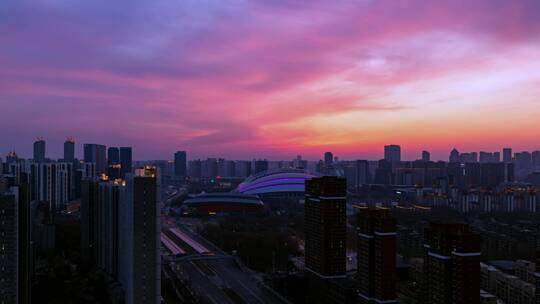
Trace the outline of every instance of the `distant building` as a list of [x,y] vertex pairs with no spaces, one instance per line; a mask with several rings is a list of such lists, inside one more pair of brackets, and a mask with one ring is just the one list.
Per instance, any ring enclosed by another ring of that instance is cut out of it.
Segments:
[[325,152],[324,155],[324,163],[327,167],[328,166],[332,165],[334,158],[333,153],[331,152]]
[[84,144],[84,162],[89,163],[95,163],[96,173],[99,174],[106,173],[107,167],[106,152],[106,148],[104,145],[94,144]]
[[46,143],[44,139],[40,137],[34,142],[33,147],[33,158],[34,162],[45,162],[46,158],[45,159],[46,149]]
[[356,191],[363,185],[368,183],[370,180],[369,164],[367,160],[358,160],[354,161],[344,162],[344,166],[343,168],[344,172],[344,176],[347,181],[347,188]]
[[159,206],[156,200],[157,191],[156,182],[156,173],[154,167],[147,167],[135,170],[135,174],[128,174],[120,192],[119,225],[119,253],[121,257],[119,265],[119,280],[125,292],[125,304],[153,304],[161,303],[160,290],[161,286],[160,277],[161,268],[160,263],[161,258],[160,251],[159,235],[161,231],[159,221]]
[[74,138],[68,138],[64,143],[64,152],[63,161],[65,162],[69,162],[74,163],[75,161],[75,143],[73,139]]
[[426,151],[422,151],[422,158],[421,158],[423,162],[429,162],[430,160],[430,152]]
[[512,303],[535,304],[535,289],[534,284],[528,283],[513,275],[500,270],[493,266],[482,263],[480,264],[481,274],[481,285],[482,289],[488,291],[502,301],[497,303]]
[[268,162],[267,160],[256,160],[254,166],[254,174],[255,174],[266,171],[269,169]]
[[235,162],[231,160],[219,159],[218,162],[218,176],[222,178],[224,177],[231,178],[235,177],[236,170],[236,166]]
[[218,177],[218,166],[217,159],[215,158],[207,158],[206,160],[201,162],[201,167],[202,177],[205,178],[212,179],[216,178],[217,175]]
[[459,163],[460,161],[460,155],[459,151],[455,148],[451,151],[449,159],[450,164],[451,163]]
[[107,161],[109,166],[114,165],[120,164],[120,155],[119,148],[117,147],[109,147],[107,150]]
[[307,160],[303,160],[301,155],[297,155],[297,156],[293,161],[293,168],[302,169],[307,169],[308,165],[308,161]]
[[389,162],[400,162],[401,160],[401,149],[399,145],[388,145],[384,146],[384,159]]
[[97,176],[96,168],[96,164],[92,162],[86,163],[88,162],[83,162],[81,166],[82,175],[82,179],[88,179],[93,178]]
[[472,152],[470,153],[461,153],[459,156],[459,162],[464,163],[477,163],[478,161],[478,153],[476,152]]
[[189,166],[188,168],[189,172],[189,176],[193,178],[201,178],[202,176],[202,163],[200,159],[196,159],[198,160],[193,160],[189,161]]
[[74,176],[73,163],[54,163],[33,163],[30,165],[31,199],[33,200],[44,201],[49,203],[51,210],[63,210],[66,203],[74,198]]
[[532,164],[535,168],[535,169],[539,167],[540,165],[540,151],[533,151],[531,154],[531,160]]
[[358,213],[357,241],[358,251],[357,266],[358,272],[357,278],[359,285],[359,293],[363,303],[367,304],[384,303],[397,303],[396,288],[396,222],[387,209],[360,209]]
[[531,168],[532,162],[532,154],[526,151],[522,151],[524,152],[519,152],[515,153],[515,161],[516,169],[520,170],[527,169],[527,170]]
[[500,152],[487,152],[481,151],[479,155],[479,162],[482,163],[496,163],[500,162]]
[[132,148],[130,147],[120,147],[120,164],[121,166],[122,178],[125,178],[126,174],[131,173],[132,171]]
[[187,155],[186,151],[177,151],[174,155],[174,172],[176,177],[186,177],[187,175]]
[[424,282],[423,287],[424,303],[439,304],[459,303],[476,304],[480,303],[479,293],[480,287],[480,236],[470,231],[468,225],[455,223],[450,224],[438,223],[430,223],[424,234],[425,243],[424,248]]
[[249,177],[252,173],[251,166],[251,162],[249,161],[236,161],[235,164],[235,176],[239,178],[245,178]]
[[504,148],[503,151],[503,162],[507,163],[512,162],[512,149],[510,148]]

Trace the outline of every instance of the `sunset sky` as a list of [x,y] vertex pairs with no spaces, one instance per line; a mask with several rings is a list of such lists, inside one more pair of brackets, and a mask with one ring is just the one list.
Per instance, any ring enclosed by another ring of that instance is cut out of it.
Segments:
[[47,157],[61,157],[62,143],[67,136],[73,136],[78,143],[100,143],[110,146],[133,145],[135,159],[169,159],[175,150],[188,150],[189,158],[206,157],[290,159],[298,154],[310,159],[320,159],[324,151],[332,151],[341,158],[381,158],[383,144],[401,144],[405,159],[417,159],[421,150],[430,150],[435,159],[446,159],[454,145],[461,151],[499,150],[508,145],[517,151],[540,149],[540,1],[472,0],[405,1],[397,0],[299,1],[272,0],[250,1],[155,0],[147,1],[123,0],[1,0],[0,8],[0,157],[14,148],[22,157],[31,157],[32,142],[39,135],[47,140]]

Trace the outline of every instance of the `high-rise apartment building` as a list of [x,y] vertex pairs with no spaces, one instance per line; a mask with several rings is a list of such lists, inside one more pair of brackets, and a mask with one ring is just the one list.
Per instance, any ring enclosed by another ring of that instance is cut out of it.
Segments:
[[422,156],[421,160],[424,162],[429,162],[430,160],[430,152],[426,151],[422,151]]
[[251,175],[252,170],[251,169],[251,162],[249,161],[239,161],[235,162],[235,175],[236,177],[245,178]]
[[120,164],[120,153],[118,147],[109,147],[107,150],[107,160],[108,166]]
[[75,142],[73,138],[67,138],[64,144],[63,161],[65,162],[69,162],[74,163],[75,161]]
[[269,169],[269,165],[267,160],[256,160],[254,163],[254,174],[266,171]]
[[340,303],[338,295],[343,295],[345,291],[341,281],[347,281],[346,272],[346,179],[330,176],[325,176],[305,181],[305,263],[306,275],[309,287],[308,303]]
[[186,151],[177,151],[174,155],[174,172],[176,177],[186,177],[187,175],[187,155]]
[[388,145],[384,146],[384,159],[389,162],[400,162],[401,160],[401,149],[399,145]]
[[503,162],[507,163],[512,162],[512,149],[510,148],[504,148],[503,151]]
[[306,180],[305,201],[305,264],[308,271],[324,278],[345,276],[346,250],[346,183],[345,179],[334,177],[326,176],[323,177]]
[[31,293],[31,267],[32,261],[30,235],[30,206],[28,185],[22,184],[18,186],[12,187],[4,193],[0,193],[0,303],[4,303],[29,304]]
[[89,177],[82,180],[81,189],[81,197],[80,214],[81,222],[80,237],[81,259],[85,267],[93,267],[95,264],[96,236],[95,234],[97,222],[97,213],[96,215],[99,185],[99,180],[94,177]]
[[0,195],[0,236],[0,265],[0,303],[18,303],[18,244],[18,200],[15,194]]
[[119,247],[119,220],[120,190],[122,183],[121,179],[112,181],[103,181],[98,184],[98,192],[95,209],[96,213],[95,237],[96,266],[107,274],[113,279],[118,279]]
[[126,174],[131,173],[132,171],[132,148],[130,147],[120,147],[120,163],[121,167],[122,177],[125,178]]
[[159,207],[156,200],[156,172],[155,167],[146,167],[136,170],[135,174],[128,174],[125,181],[122,185],[120,192],[119,223],[119,253],[120,257],[119,268],[119,279],[125,293],[125,304],[161,303],[160,288],[160,255],[159,250],[160,246]]
[[359,293],[361,298],[361,302],[366,304],[385,303],[397,303],[396,288],[396,220],[389,213],[387,209],[360,209],[358,213],[357,243],[358,249],[358,273],[357,278],[359,285]]
[[459,163],[460,161],[460,155],[459,151],[455,148],[451,151],[449,158],[449,162],[452,163]]
[[84,161],[87,163],[95,163],[96,173],[99,174],[106,173],[107,169],[106,151],[106,147],[104,145],[94,144],[84,144]]
[[324,155],[324,162],[325,166],[329,166],[333,163],[334,159],[334,157],[332,152],[325,152]]
[[46,147],[46,143],[44,139],[40,137],[34,142],[33,147],[33,158],[34,162],[45,162]]
[[74,198],[74,176],[73,163],[62,162],[62,163],[51,163],[34,163],[30,165],[31,187],[31,199],[48,202],[50,210],[62,210],[67,202]]
[[430,223],[424,234],[425,241],[424,248],[424,268],[423,303],[438,304],[464,303],[471,304],[480,304],[479,292],[480,288],[480,236],[470,231],[468,224],[454,223]]
[[531,161],[533,166],[535,167],[539,167],[540,165],[540,151],[533,151],[531,154]]
[[[189,161],[189,176],[193,178],[201,178],[202,176],[202,161],[199,159],[195,160],[193,160]],[[251,163],[248,164],[251,166]]]

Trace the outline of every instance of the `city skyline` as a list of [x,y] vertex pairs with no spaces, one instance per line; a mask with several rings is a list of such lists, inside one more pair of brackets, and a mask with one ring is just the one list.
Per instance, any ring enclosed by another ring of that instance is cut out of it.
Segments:
[[[401,157],[401,161],[407,161],[424,160],[423,157],[427,157],[425,153],[429,154],[429,161],[442,161],[446,162],[450,159],[452,162],[452,153],[455,151],[460,152],[454,157],[474,157],[473,162],[482,162],[491,161],[496,162],[503,161],[502,156],[507,149],[512,159],[516,154],[527,153],[540,153],[540,149],[524,150],[518,150],[506,146],[497,150],[480,150],[472,151],[461,150],[454,146],[444,154],[444,152],[439,153],[440,157],[431,157],[431,151],[422,150],[418,151],[410,151],[404,150],[400,144],[383,145],[380,151],[376,152],[370,157],[369,155],[360,151],[348,158],[332,151],[326,151],[318,155],[307,155],[297,154],[278,158],[264,157],[264,155],[248,155],[244,158],[226,157],[228,155],[217,152],[204,153],[192,155],[190,151],[180,151],[176,150],[170,153],[162,159],[140,158],[132,158],[134,161],[157,160],[165,160],[174,161],[176,153],[180,152],[187,153],[187,160],[191,160],[217,158],[222,158],[232,160],[249,160],[262,159],[270,161],[282,161],[295,159],[299,156],[308,161],[325,161],[327,154],[340,160],[361,160],[376,161],[384,159],[388,160],[386,155],[388,147],[397,147],[396,157]],[[66,143],[70,146],[68,158],[72,155],[79,160],[84,160],[85,154],[84,150],[87,145],[95,146],[96,145],[105,147],[105,152],[114,149],[119,150],[118,145],[113,143],[112,146],[104,145],[96,143],[79,143],[71,136],[66,138],[61,147],[53,146],[44,137],[40,136],[30,146],[31,150],[25,155],[14,149],[8,149],[4,155],[0,154],[0,160],[4,158],[10,153],[15,152],[18,157],[26,159],[34,159],[32,157],[39,149],[41,156],[45,159],[61,161],[66,153]],[[489,157],[499,156],[498,160],[483,160],[483,152]],[[130,159],[132,151],[132,147],[122,147],[119,149],[129,149]],[[41,148],[36,149],[37,142]],[[108,159],[112,156],[104,156]],[[49,155],[51,149],[53,154]],[[369,156],[364,158],[359,156]]]
[[133,1],[95,2],[37,1],[7,1],[0,11],[0,33],[9,47],[0,49],[0,102],[4,115],[0,156],[13,149],[26,156],[31,154],[31,139],[42,136],[48,141],[48,157],[59,157],[66,136],[73,135],[78,143],[133,146],[135,159],[169,159],[174,151],[181,149],[204,158],[212,150],[228,158],[244,158],[257,155],[270,159],[287,159],[297,154],[313,160],[327,150],[343,158],[378,158],[384,144],[401,144],[405,160],[418,158],[422,150],[430,151],[434,159],[445,159],[454,145],[461,151],[498,151],[507,145],[516,151],[535,150],[540,137],[537,126],[540,73],[540,4],[536,1],[493,2],[419,1],[350,1],[335,3],[320,1],[292,4],[285,1],[243,2],[161,1],[150,5]]

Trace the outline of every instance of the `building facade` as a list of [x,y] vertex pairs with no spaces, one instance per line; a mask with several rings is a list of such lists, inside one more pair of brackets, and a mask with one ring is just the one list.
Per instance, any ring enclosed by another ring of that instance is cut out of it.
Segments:
[[470,231],[468,225],[457,223],[430,223],[424,234],[425,241],[424,248],[424,270],[423,303],[438,304],[464,303],[473,304],[479,303],[480,277],[480,236]]
[[396,288],[396,222],[387,209],[360,209],[358,213],[357,242],[358,249],[357,268],[357,278],[359,285],[359,292],[362,303],[369,304],[374,303],[397,303]]

